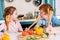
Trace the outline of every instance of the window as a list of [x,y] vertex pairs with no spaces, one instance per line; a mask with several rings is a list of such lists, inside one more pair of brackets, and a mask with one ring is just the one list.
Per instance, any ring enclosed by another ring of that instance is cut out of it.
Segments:
[[54,11],[54,17],[56,14],[56,4],[55,4],[57,0],[45,0],[45,3],[48,4],[49,4],[53,7]]
[[0,0],[0,20],[1,20],[5,19],[3,18],[4,6],[4,0]]
[[56,16],[60,16],[60,0],[56,0]]

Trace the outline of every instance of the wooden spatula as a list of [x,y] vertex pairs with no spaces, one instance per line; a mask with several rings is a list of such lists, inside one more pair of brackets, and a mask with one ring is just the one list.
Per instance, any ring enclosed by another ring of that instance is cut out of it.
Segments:
[[33,24],[29,26],[29,30],[33,25],[34,27],[34,23],[35,24],[40,20],[40,16],[38,16],[38,19],[37,17]]

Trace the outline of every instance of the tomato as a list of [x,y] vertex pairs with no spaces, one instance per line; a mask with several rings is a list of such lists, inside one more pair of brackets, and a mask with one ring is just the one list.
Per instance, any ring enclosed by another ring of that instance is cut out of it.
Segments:
[[31,29],[27,31],[29,32],[28,33],[31,35],[35,34],[33,33],[35,32]]
[[22,34],[22,36],[27,36],[29,34],[25,31],[23,31]]

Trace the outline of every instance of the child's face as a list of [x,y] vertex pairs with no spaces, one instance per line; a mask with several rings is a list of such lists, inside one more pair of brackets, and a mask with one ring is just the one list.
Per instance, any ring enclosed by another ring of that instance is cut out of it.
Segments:
[[42,10],[40,10],[40,14],[41,18],[45,18],[44,19],[48,18],[48,14],[44,14],[46,13]]
[[13,13],[12,18],[12,20],[17,20],[18,14],[17,16],[17,12],[16,9]]

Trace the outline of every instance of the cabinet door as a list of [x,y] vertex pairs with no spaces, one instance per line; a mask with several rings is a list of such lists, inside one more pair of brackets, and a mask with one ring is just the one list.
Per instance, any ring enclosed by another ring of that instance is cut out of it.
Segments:
[[0,20],[1,20],[5,19],[3,18],[4,6],[4,0],[0,0]]

